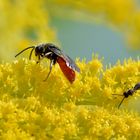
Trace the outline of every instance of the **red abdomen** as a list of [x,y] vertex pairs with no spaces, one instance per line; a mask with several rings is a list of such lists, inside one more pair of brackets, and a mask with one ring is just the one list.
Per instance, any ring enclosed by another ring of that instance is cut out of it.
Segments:
[[59,57],[57,58],[57,62],[59,65],[66,78],[68,79],[70,83],[73,83],[75,79],[75,71],[66,65],[66,62],[63,58]]

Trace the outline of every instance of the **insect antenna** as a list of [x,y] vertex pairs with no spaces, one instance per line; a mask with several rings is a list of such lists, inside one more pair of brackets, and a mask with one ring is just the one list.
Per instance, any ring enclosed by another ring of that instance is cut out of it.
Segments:
[[119,105],[118,104],[118,109],[119,109],[122,103],[126,97],[124,96]]
[[125,95],[119,94],[111,94],[114,95],[123,96]]
[[32,52],[33,52],[35,48],[34,46],[30,53],[29,58],[29,60],[31,60]]
[[25,51],[31,48],[33,48],[30,54],[30,58],[31,57],[32,53],[35,48],[35,46],[32,46],[28,47],[24,49],[14,56],[16,57]]

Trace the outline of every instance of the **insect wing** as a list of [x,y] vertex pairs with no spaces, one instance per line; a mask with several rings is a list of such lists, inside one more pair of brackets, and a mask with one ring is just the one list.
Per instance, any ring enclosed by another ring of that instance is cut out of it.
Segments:
[[80,69],[75,63],[69,56],[65,55],[66,62],[68,67],[71,67],[72,69],[78,71],[76,72],[80,72]]
[[60,57],[64,60],[65,60],[66,65],[71,69],[76,70],[78,72],[80,72],[80,69],[79,68],[72,59],[63,52],[63,51],[56,47],[50,47],[49,49],[54,53]]
[[69,67],[67,66],[66,62],[63,58],[59,57],[58,56],[57,62],[59,65],[62,71],[65,76],[70,82],[71,83],[73,83],[75,79],[75,71]]
[[134,90],[139,90],[140,88],[140,83],[137,83],[134,88]]

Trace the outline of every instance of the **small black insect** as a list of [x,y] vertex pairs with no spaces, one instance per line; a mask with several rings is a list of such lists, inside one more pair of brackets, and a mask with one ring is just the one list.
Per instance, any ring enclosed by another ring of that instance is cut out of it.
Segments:
[[137,83],[133,88],[128,90],[129,91],[125,91],[122,95],[116,94],[112,94],[115,95],[124,96],[119,105],[118,106],[119,109],[121,105],[125,98],[127,98],[131,95],[132,96],[136,91],[140,89],[140,83]]
[[73,83],[75,79],[75,71],[80,72],[80,69],[79,68],[72,59],[61,50],[55,45],[51,43],[44,43],[46,44],[42,44],[35,46],[28,47],[24,49],[16,55],[14,56],[16,57],[25,51],[29,49],[32,49],[29,56],[29,59],[31,59],[33,51],[35,51],[35,56],[39,57],[38,58],[37,64],[38,63],[44,58],[48,58],[50,61],[50,69],[48,74],[44,81],[46,81],[48,78],[51,72],[52,68],[52,66],[56,64],[56,62],[58,63],[62,71],[66,77],[70,82],[71,83]]

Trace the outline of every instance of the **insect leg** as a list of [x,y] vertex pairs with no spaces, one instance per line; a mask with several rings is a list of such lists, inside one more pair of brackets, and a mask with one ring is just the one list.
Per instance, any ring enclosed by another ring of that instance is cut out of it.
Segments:
[[122,103],[126,97],[124,95],[124,97],[118,106],[118,110],[119,109]]
[[40,63],[41,60],[51,54],[52,54],[52,52],[48,52],[50,53],[47,53],[41,57],[40,56],[39,54],[38,57],[38,61],[36,62],[37,64]]
[[38,63],[36,64],[40,63],[40,55],[38,55],[38,59],[36,63]]
[[46,57],[51,54],[52,54],[52,52],[48,52],[47,54],[46,52],[44,56]]
[[52,60],[50,60],[50,68],[49,72],[47,76],[43,81],[46,81],[48,78],[52,70],[52,65],[53,67],[54,61]]

